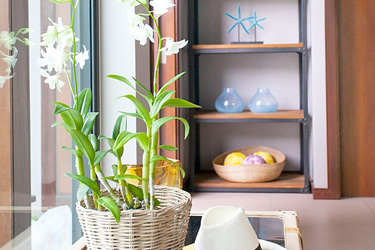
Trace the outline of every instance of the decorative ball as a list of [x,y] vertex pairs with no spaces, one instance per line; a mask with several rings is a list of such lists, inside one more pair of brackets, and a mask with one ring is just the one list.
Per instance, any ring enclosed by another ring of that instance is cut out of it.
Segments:
[[256,155],[257,155],[261,157],[265,160],[267,164],[275,163],[275,161],[274,157],[270,154],[266,152],[262,151],[260,151],[253,154]]
[[242,164],[245,165],[251,165],[262,164],[266,164],[266,162],[261,156],[257,155],[248,155],[245,159]]
[[246,157],[245,155],[239,152],[234,152],[228,155],[227,155],[224,161],[224,165],[242,165],[242,163]]

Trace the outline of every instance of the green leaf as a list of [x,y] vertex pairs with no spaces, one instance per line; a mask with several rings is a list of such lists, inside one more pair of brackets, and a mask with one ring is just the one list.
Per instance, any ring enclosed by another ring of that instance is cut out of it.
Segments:
[[79,181],[80,182],[85,185],[89,187],[92,191],[100,197],[101,196],[99,187],[98,186],[96,182],[85,176],[74,174],[65,174],[65,176],[67,176]]
[[136,135],[136,139],[138,143],[142,150],[143,150],[147,149],[148,145],[149,145],[150,141],[146,133],[142,132],[140,133],[138,133],[137,137]]
[[80,201],[81,201],[84,195],[87,194],[88,190],[89,192],[89,187],[85,185],[80,185],[77,191],[77,200]]
[[120,111],[120,113],[125,114],[123,115],[134,117],[139,119],[143,119],[142,118],[139,114],[135,113],[131,113],[125,112]]
[[[140,201],[141,201],[145,200],[143,198],[143,196],[144,198],[142,189],[132,184],[128,184],[129,191],[133,194],[133,196],[137,197]],[[155,206],[159,206],[161,203],[158,199],[154,198],[154,204]],[[150,194],[148,193],[149,198],[150,198]]]
[[89,112],[85,117],[82,129],[82,133],[85,133],[83,134],[88,135],[92,130],[96,120],[96,116],[97,117],[99,113],[97,112]]
[[131,179],[144,180],[146,179],[139,177],[135,175],[125,174],[121,174],[123,175],[117,175],[115,176],[115,180]]
[[95,166],[99,164],[107,154],[110,150],[103,150],[95,152],[94,165]]
[[185,176],[185,172],[183,168],[175,162],[163,156],[157,155],[151,158],[150,162],[163,161],[167,161],[172,164],[180,170],[184,179]]
[[99,139],[106,139],[109,145],[112,150],[111,153],[117,158],[118,158],[122,157],[124,150],[122,147],[120,149],[116,150],[114,150],[114,148],[115,140],[111,138],[106,137],[102,135],[101,136],[100,134]]
[[162,109],[167,107],[178,108],[201,108],[201,106],[197,105],[183,99],[177,98],[172,98],[168,100],[162,105]]
[[158,95],[166,90],[167,87],[176,81],[186,73],[187,72],[183,72],[174,77],[165,84],[163,86],[159,91],[157,95]]
[[118,222],[120,221],[120,210],[117,204],[112,198],[105,196],[103,196],[97,200],[99,204],[103,206],[109,210],[112,214],[117,223]]
[[127,117],[124,115],[122,115],[117,118],[117,119],[114,126],[112,136],[113,139],[116,139],[119,134],[120,133],[127,130]]
[[136,84],[140,87],[147,93],[149,97],[153,98],[153,94],[143,85],[134,77],[132,77]]
[[52,102],[55,106],[53,114],[56,115],[66,110],[70,109],[71,108],[67,105],[63,103],[59,102]]
[[81,130],[83,125],[83,120],[81,114],[76,110],[71,108],[69,109],[64,111],[60,113],[61,118],[62,118],[65,123],[70,129]]
[[86,116],[90,109],[92,98],[92,94],[91,89],[87,88],[85,88],[79,93],[78,100],[78,110],[82,116],[82,117],[86,117]]
[[113,150],[116,151],[123,147],[128,141],[132,139],[138,135],[139,134],[135,133],[124,131],[125,132],[121,132],[116,139]]
[[94,134],[90,134],[89,136],[88,134],[88,138],[95,152],[96,150],[97,152],[99,145],[99,144],[98,140]]
[[167,145],[161,145],[157,148],[169,151],[174,151],[178,150],[178,148],[173,146]]
[[128,186],[130,192],[141,201],[145,200],[144,199],[143,196],[143,192],[142,189],[134,185],[129,183]]
[[[101,178],[104,179],[112,181],[116,183],[119,183],[117,182],[119,181],[115,180],[115,176],[109,176]],[[117,166],[116,167],[117,169]]]
[[51,2],[58,4],[67,3],[72,1],[70,0],[48,0]]
[[159,114],[162,107],[165,102],[173,96],[176,92],[177,91],[172,91],[168,90],[168,91],[163,92],[159,95],[157,96],[150,112],[150,116],[153,118],[157,116]]
[[82,132],[72,129],[74,130],[70,130],[69,132],[73,141],[77,146],[89,160],[91,165],[93,165],[95,156],[95,151],[90,141],[87,136],[85,136]]
[[54,122],[51,126],[52,128],[57,126],[61,126],[60,125],[66,129],[68,132],[70,128],[64,123],[62,123]]
[[81,157],[83,154],[81,151],[66,147],[67,146],[63,146],[61,149],[70,151],[70,152],[79,157]]
[[150,126],[152,121],[150,115],[147,110],[143,105],[138,99],[131,95],[126,95],[122,97],[124,97],[128,99],[133,102],[137,111],[137,112],[145,122],[147,126]]
[[190,127],[188,123],[184,118],[178,117],[162,117],[154,122],[152,126],[152,135],[153,135],[159,130],[161,126],[168,122],[172,120],[179,120],[184,124],[185,128],[185,139],[186,139],[189,133],[190,129]]
[[122,76],[116,75],[107,75],[107,77],[118,80],[124,83],[130,87],[130,88],[134,90],[146,100],[149,104],[152,103],[153,97],[151,93],[141,84],[133,78],[137,84],[141,86],[141,88],[144,88],[149,96],[144,95],[144,94],[137,90],[135,86],[126,78]]

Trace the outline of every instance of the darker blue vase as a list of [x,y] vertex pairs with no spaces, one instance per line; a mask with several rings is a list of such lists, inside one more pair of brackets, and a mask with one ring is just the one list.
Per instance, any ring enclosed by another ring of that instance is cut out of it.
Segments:
[[273,113],[277,111],[278,107],[278,103],[275,97],[270,93],[268,88],[257,88],[257,92],[256,93],[250,100],[248,106],[251,112],[258,113]]

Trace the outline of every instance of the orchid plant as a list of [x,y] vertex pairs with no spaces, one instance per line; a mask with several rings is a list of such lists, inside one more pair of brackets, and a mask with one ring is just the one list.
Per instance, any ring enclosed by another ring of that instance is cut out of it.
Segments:
[[[119,98],[126,98],[135,105],[136,113],[130,113],[122,112],[116,121],[111,137],[101,135],[97,138],[93,133],[93,128],[98,112],[90,112],[91,106],[92,94],[90,89],[84,89],[79,92],[78,87],[77,71],[83,68],[89,57],[89,52],[84,45],[79,51],[77,44],[79,40],[75,34],[74,25],[75,14],[80,0],[49,0],[57,4],[71,4],[71,24],[65,26],[62,19],[58,18],[57,22],[51,20],[46,32],[41,35],[41,57],[38,62],[41,68],[41,76],[45,78],[44,82],[49,85],[50,89],[56,89],[60,91],[65,84],[63,74],[67,80],[74,102],[72,106],[59,102],[52,102],[55,106],[54,115],[59,115],[63,122],[52,124],[52,127],[61,126],[65,128],[75,144],[75,148],[62,147],[75,155],[76,174],[65,174],[79,181],[80,185],[77,194],[78,200],[83,200],[87,208],[101,210],[108,209],[113,215],[116,221],[120,221],[120,210],[137,209],[155,209],[160,203],[155,194],[155,170],[158,161],[163,160],[175,165],[184,173],[183,169],[174,162],[158,154],[159,149],[174,151],[178,148],[168,145],[159,145],[159,130],[166,123],[173,120],[180,120],[185,125],[185,139],[189,133],[189,123],[181,117],[160,117],[160,112],[166,107],[181,108],[199,108],[199,106],[182,99],[173,97],[176,92],[166,88],[176,82],[184,73],[179,74],[158,88],[158,74],[162,52],[168,55],[176,54],[189,42],[185,40],[175,41],[170,37],[162,37],[160,29],[158,24],[161,16],[167,13],[169,9],[176,6],[169,0],[118,0],[132,7],[140,5],[145,9],[142,13],[133,13],[130,9],[127,15],[129,22],[129,31],[140,44],[144,45],[148,42],[158,42],[158,51],[150,90],[133,77],[129,79],[118,75],[108,75],[109,78],[118,80],[137,92],[139,96],[146,100],[146,106],[133,95],[124,95]],[[142,177],[131,175],[126,173],[127,168],[122,162],[125,144],[134,138],[143,151],[143,166]],[[0,33],[0,45],[4,45],[9,50],[13,50],[13,54],[8,56],[1,51],[10,67],[15,67],[17,50],[14,46],[17,40],[29,45],[28,38],[20,39],[18,35],[27,33],[28,29],[22,29],[16,33]],[[113,176],[104,176],[100,163],[109,152],[117,158],[117,163],[113,165]],[[128,116],[143,120],[146,126],[146,131],[135,133],[127,131],[127,120]],[[110,150],[99,150],[99,140],[105,140],[109,144]],[[142,186],[138,187],[128,183],[126,179],[137,179],[142,180]],[[84,162],[84,157],[87,158],[91,173],[85,173]],[[0,77],[0,88],[4,83],[3,78],[12,78],[10,68],[7,76]],[[119,192],[113,189],[109,181],[115,182],[119,188]],[[100,189],[99,183],[104,187],[109,196],[103,195]],[[147,18],[153,22],[153,27],[145,23]],[[93,203],[88,194],[91,189]]]

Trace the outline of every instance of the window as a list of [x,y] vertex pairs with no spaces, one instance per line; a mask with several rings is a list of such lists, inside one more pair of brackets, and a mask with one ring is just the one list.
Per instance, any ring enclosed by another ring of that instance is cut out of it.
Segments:
[[[0,146],[0,248],[6,246],[12,249],[64,249],[80,236],[79,224],[75,213],[74,204],[76,200],[75,195],[76,184],[62,174],[74,171],[72,155],[68,152],[61,150],[61,146],[68,146],[72,144],[70,138],[62,127],[51,128],[51,124],[58,121],[53,115],[53,106],[50,101],[58,101],[71,104],[69,85],[64,86],[61,92],[51,90],[41,77],[37,61],[40,56],[40,35],[45,32],[50,22],[48,18],[56,22],[60,16],[64,24],[70,24],[70,4],[64,4],[56,5],[47,0],[20,1],[0,0],[1,11],[0,31],[17,30],[22,27],[28,27],[33,31],[28,38],[35,44],[27,48],[21,43],[15,43],[18,50],[18,61],[14,70],[14,78],[4,83],[4,88],[0,89],[0,110],[2,114],[0,118],[0,134],[4,144]],[[80,88],[90,87],[93,91],[93,107],[98,107],[96,95],[97,73],[96,66],[97,48],[95,11],[97,11],[97,1],[81,1],[76,14],[75,30],[80,40],[78,46],[84,45],[90,52],[90,60],[86,62],[85,68],[78,76],[81,84]],[[0,66],[0,72],[4,72],[7,66],[1,59]],[[4,53],[9,53],[1,48]],[[58,234],[59,239],[55,238]]]

